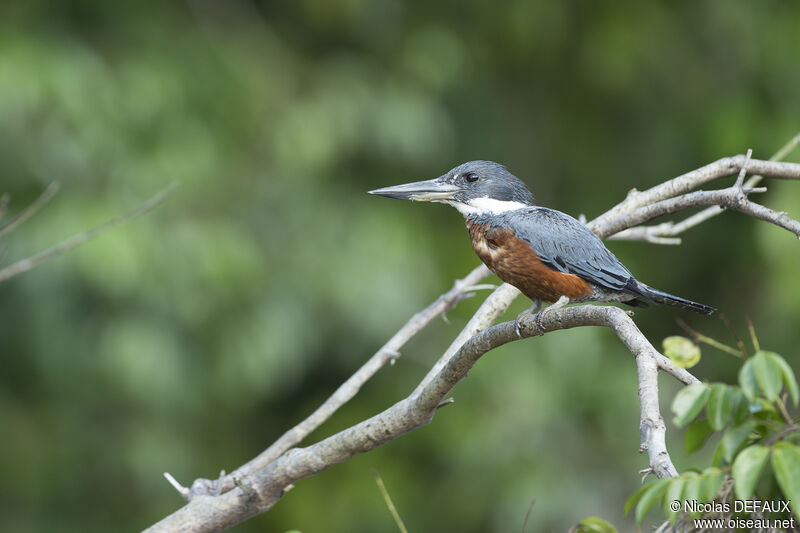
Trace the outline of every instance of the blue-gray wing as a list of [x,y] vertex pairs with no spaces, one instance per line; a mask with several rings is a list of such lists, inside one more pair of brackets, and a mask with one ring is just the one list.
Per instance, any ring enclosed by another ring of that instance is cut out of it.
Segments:
[[541,207],[532,207],[508,212],[500,216],[516,235],[529,243],[545,265],[556,271],[574,274],[589,282],[614,290],[623,290],[629,287],[633,276],[627,269],[605,246],[601,240],[584,225],[569,215],[555,210]]

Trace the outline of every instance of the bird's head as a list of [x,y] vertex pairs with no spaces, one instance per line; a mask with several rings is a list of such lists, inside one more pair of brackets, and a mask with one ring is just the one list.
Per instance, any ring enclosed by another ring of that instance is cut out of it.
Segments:
[[435,179],[388,187],[369,191],[370,194],[405,200],[445,203],[453,206],[465,216],[476,216],[499,213],[534,205],[534,198],[522,182],[502,165],[489,161],[470,161],[454,168],[445,174]]

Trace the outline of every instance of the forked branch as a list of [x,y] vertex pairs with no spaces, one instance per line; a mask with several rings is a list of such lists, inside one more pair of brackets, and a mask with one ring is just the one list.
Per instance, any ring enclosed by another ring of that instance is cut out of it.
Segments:
[[[210,532],[224,530],[250,517],[268,510],[283,496],[286,487],[357,455],[371,450],[431,422],[440,403],[482,356],[494,348],[518,340],[513,320],[492,326],[474,335],[455,352],[427,383],[407,397],[379,414],[307,447],[291,449],[246,480],[247,489],[238,486],[218,496],[200,495],[195,497],[183,508],[146,530],[151,533],[179,531]],[[677,475],[664,444],[664,424],[658,408],[657,372],[660,367],[687,384],[698,381],[687,372],[674,367],[669,360],[657,353],[624,310],[615,307],[586,305],[555,310],[545,314],[539,329],[535,315],[522,318],[520,329],[523,338],[581,326],[601,326],[611,328],[636,358],[640,379],[640,397],[647,397],[641,408],[642,448],[650,455],[652,468],[661,475]]]
[[[317,411],[308,419],[290,431],[254,460],[217,481],[198,480],[188,489],[174,483],[190,503],[147,530],[153,532],[192,531],[220,531],[271,508],[296,481],[308,477],[429,423],[447,395],[482,355],[500,345],[518,340],[513,321],[491,326],[520,292],[504,283],[491,294],[423,380],[409,396],[383,412],[308,447],[287,449],[293,446],[353,395],[374,372],[396,356],[395,337],[380,350]],[[586,225],[602,238],[608,238],[660,216],[695,207],[713,206],[732,209],[775,224],[800,236],[800,223],[788,216],[750,201],[748,195],[763,190],[752,188],[755,183],[738,181],[732,187],[710,191],[691,191],[716,179],[741,173],[756,173],[769,178],[800,179],[800,165],[751,159],[745,156],[736,156],[723,159],[642,192],[632,191],[625,200]],[[524,338],[556,330],[584,326],[610,327],[634,357],[637,365],[640,409],[641,451],[648,451],[649,471],[661,477],[678,475],[665,445],[665,427],[659,408],[657,376],[659,370],[669,373],[685,385],[698,381],[686,370],[677,368],[651,345],[624,310],[608,306],[580,306],[555,310],[544,315],[539,329],[535,316],[522,319],[519,330]],[[456,286],[442,297],[452,306],[464,289]],[[487,273],[476,268],[468,277],[471,286]],[[709,218],[708,213],[685,225],[685,230]],[[343,388],[347,394],[336,397]],[[418,329],[404,331],[413,335]]]
[[[229,474],[220,476],[217,480],[197,479],[192,485],[191,489],[175,487],[187,501],[197,494],[217,494],[234,488],[236,478],[251,475],[267,465],[289,449],[296,445],[328,419],[342,406],[355,396],[363,385],[383,367],[388,363],[393,364],[400,355],[399,350],[417,333],[436,317],[450,309],[461,299],[469,295],[479,281],[489,275],[489,271],[482,263],[462,279],[456,281],[451,289],[423,310],[417,313],[388,341],[374,354],[319,407],[303,421],[285,433],[276,441],[252,460]],[[173,484],[177,483],[171,475],[165,472],[165,477]]]

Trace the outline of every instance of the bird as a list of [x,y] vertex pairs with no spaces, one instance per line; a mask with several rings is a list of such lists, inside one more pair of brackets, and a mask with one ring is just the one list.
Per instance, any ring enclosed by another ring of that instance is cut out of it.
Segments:
[[524,315],[538,312],[543,301],[551,303],[537,318],[538,327],[545,312],[560,308],[570,303],[595,302],[621,303],[636,307],[646,307],[650,304],[663,304],[707,315],[714,312],[715,308],[667,293],[640,282],[604,244],[600,238],[575,218],[558,210],[536,205],[533,195],[524,184],[503,165],[492,161],[478,160],[458,165],[438,178],[371,190],[370,194],[396,199],[442,203],[452,206],[464,216],[473,249],[485,265],[502,280],[512,285],[533,301],[533,307],[517,316],[516,331],[520,337],[519,322]]

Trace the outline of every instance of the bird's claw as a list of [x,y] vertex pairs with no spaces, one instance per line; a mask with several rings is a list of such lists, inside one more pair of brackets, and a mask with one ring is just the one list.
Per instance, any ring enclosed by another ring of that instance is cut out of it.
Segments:
[[541,311],[536,314],[536,324],[539,331],[543,331],[543,317],[546,312],[550,310],[550,307],[547,307],[547,308]]
[[[544,332],[543,319],[546,315],[553,311],[565,307],[569,302],[569,297],[561,296],[556,302],[550,305],[544,309],[536,313],[536,324],[538,332],[541,334]],[[541,304],[535,306],[537,311]],[[535,312],[532,307],[531,311]]]
[[[518,314],[515,320],[515,332],[519,339],[523,338],[520,327],[520,321],[524,318],[530,315],[534,314],[538,312],[541,306],[541,301],[537,299],[531,308],[525,310]],[[541,325],[537,317],[537,325],[541,326]]]

